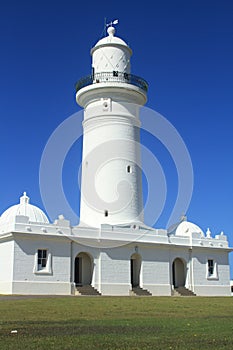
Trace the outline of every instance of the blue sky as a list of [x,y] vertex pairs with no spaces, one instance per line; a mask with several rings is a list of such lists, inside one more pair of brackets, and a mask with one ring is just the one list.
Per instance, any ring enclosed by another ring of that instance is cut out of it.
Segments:
[[[192,200],[187,213],[188,219],[198,224],[204,231],[209,227],[214,234],[225,231],[233,247],[233,227],[232,223],[233,205],[233,164],[232,160],[233,140],[232,134],[233,98],[233,1],[198,0],[184,1],[146,1],[140,6],[132,2],[121,1],[116,2],[102,1],[98,2],[60,1],[14,1],[1,3],[0,16],[0,34],[1,62],[0,66],[1,150],[0,212],[18,201],[19,197],[25,189],[31,198],[31,202],[43,208],[39,186],[39,167],[41,155],[50,135],[62,121],[81,109],[76,105],[74,84],[80,78],[90,73],[91,67],[90,49],[101,37],[105,16],[108,21],[118,18],[117,35],[123,38],[133,50],[132,64],[132,73],[141,76],[149,82],[149,89],[147,106],[162,114],[175,126],[185,142],[191,156],[194,172],[194,188]],[[64,188],[74,210],[78,210],[78,191],[76,187],[77,166],[80,161],[80,141],[72,149],[67,158],[64,170]],[[164,168],[168,179],[169,198],[158,224],[161,228],[165,224],[174,201],[174,188],[177,184],[171,175],[174,171],[161,145],[155,144],[157,156]]]

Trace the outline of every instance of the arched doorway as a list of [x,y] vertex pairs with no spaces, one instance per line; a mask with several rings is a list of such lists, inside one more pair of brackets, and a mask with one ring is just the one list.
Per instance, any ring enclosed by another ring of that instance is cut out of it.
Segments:
[[140,255],[135,253],[131,256],[130,263],[131,283],[132,287],[140,286],[140,280],[141,262],[141,257]]
[[74,281],[76,285],[87,285],[91,284],[92,280],[93,272],[93,260],[90,256],[89,254],[82,252],[77,255],[75,259],[74,277]]
[[172,268],[172,276],[173,284],[174,288],[182,287],[185,286],[186,274],[186,269],[185,264],[182,259],[178,258],[177,258],[173,261]]

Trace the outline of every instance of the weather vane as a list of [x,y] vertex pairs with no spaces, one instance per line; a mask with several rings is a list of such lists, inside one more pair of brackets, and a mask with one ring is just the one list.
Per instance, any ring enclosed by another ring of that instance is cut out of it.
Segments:
[[113,25],[114,24],[119,24],[117,23],[119,22],[117,18],[116,20],[114,20],[108,23],[108,25],[106,22],[105,26],[108,27]]
[[118,24],[119,20],[117,19],[112,21],[108,23],[106,21],[106,17],[104,20],[104,31],[102,33],[104,32],[106,36],[107,34],[107,29],[108,27],[113,25]]

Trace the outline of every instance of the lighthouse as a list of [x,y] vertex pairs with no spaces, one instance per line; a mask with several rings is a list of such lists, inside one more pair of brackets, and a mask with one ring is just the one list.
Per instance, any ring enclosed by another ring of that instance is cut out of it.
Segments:
[[[38,207],[29,203],[29,198],[25,192],[20,198],[20,203],[12,205],[0,215],[0,266],[5,266],[0,271],[0,294],[59,295],[93,295],[118,296],[141,295],[166,296],[177,295],[230,296],[229,264],[228,255],[233,249],[229,247],[227,237],[223,232],[215,235],[208,229],[206,233],[197,225],[188,221],[186,216],[167,229],[150,227],[144,223],[143,210],[140,129],[140,108],[147,102],[147,83],[141,78],[132,74],[130,68],[131,49],[124,41],[116,36],[114,27],[110,25],[105,36],[91,49],[92,61],[92,70],[90,75],[79,80],[76,85],[76,102],[83,107],[83,149],[81,191],[81,212],[80,223],[74,226],[60,213],[55,221],[51,222],[45,213]],[[59,130],[70,131],[70,127],[63,129],[64,125],[77,125],[76,115],[58,128],[59,137],[54,137],[55,131],[51,137],[52,142],[47,143],[42,169],[58,164],[62,164],[60,155],[65,157],[67,153],[55,148],[54,138],[61,144],[65,135]],[[57,177],[52,177],[55,183],[63,172],[57,172]],[[58,190],[52,203],[60,198]]]
[[92,63],[92,70],[90,75],[79,80],[76,85],[76,100],[79,105],[84,108],[83,129],[83,143],[81,189],[80,218],[80,224],[98,228],[103,224],[117,225],[128,224],[135,224],[143,222],[143,210],[142,179],[140,149],[140,122],[139,115],[140,107],[146,103],[148,86],[145,80],[135,75],[131,74],[130,61],[132,50],[123,40],[115,35],[115,29],[112,25],[107,28],[107,36],[98,41],[96,45],[91,49]]

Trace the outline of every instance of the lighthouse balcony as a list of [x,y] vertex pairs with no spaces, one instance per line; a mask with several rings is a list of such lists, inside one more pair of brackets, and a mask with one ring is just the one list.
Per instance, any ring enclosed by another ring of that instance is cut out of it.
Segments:
[[87,86],[100,83],[125,83],[134,85],[141,89],[145,92],[147,92],[148,88],[148,83],[143,79],[135,75],[124,72],[113,71],[111,72],[106,72],[96,73],[93,75],[89,75],[80,79],[75,85],[76,89],[76,93],[77,92],[81,89]]

